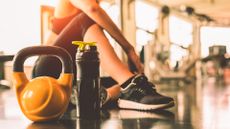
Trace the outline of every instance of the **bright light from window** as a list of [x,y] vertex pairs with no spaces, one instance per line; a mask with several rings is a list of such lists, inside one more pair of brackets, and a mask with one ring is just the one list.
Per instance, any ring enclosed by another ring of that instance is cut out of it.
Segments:
[[180,47],[176,45],[174,45],[172,44],[170,48],[170,67],[172,68],[176,66],[178,60],[179,61],[183,59],[184,59],[185,56],[189,56],[187,55],[189,54],[187,50],[183,49]]
[[201,32],[201,56],[204,57],[208,56],[209,52],[209,47],[215,45],[225,45],[227,48],[227,52],[230,53],[230,27],[216,27],[204,26],[206,27],[201,27],[200,34]]
[[179,45],[181,45],[185,47],[188,47],[192,42],[192,34],[193,28],[192,24],[186,21],[175,16],[170,16],[169,19],[169,35],[170,41]]
[[[136,47],[137,51],[141,51],[143,46],[147,44],[150,40],[153,40],[154,36],[152,34],[145,32],[147,31],[152,32],[153,32],[157,29],[158,25],[158,20],[159,12],[158,8],[143,2],[139,1],[138,0],[135,4],[135,19],[137,28],[136,35]],[[145,31],[143,30],[147,30]],[[139,28],[141,29],[138,29]]]
[[170,48],[170,66],[173,67],[176,65],[177,61],[179,61],[183,59],[184,57],[188,55],[188,51],[182,48],[181,46],[186,47],[187,47],[193,42],[192,39],[193,38],[192,35],[193,28],[192,24],[186,21],[175,16],[170,16],[169,19],[169,37],[170,41],[172,44]]
[[150,31],[152,31],[152,32],[158,27],[158,23],[157,21],[159,13],[159,10],[155,7],[143,2],[139,1],[138,0],[135,4],[135,8],[136,26],[143,29]]
[[40,43],[40,5],[43,4],[48,4],[52,5],[56,4],[56,0],[34,0],[36,1],[30,0],[25,0],[21,1],[15,0],[6,0],[8,1],[4,1],[4,4],[0,4],[0,14],[1,18],[0,31],[0,44],[1,46],[0,51],[4,51],[5,54],[15,54],[18,50],[27,46],[35,45],[39,45]]
[[137,44],[136,48],[137,46],[137,51],[141,51],[142,47],[143,46],[147,44],[150,40],[153,40],[153,35],[150,34],[142,30],[138,29],[137,28],[136,35],[136,40]]
[[[25,0],[21,1],[15,0],[6,0],[8,1],[4,1],[4,4],[0,4],[0,14],[1,18],[0,31],[0,44],[1,46],[0,51],[3,51],[5,55],[6,54],[14,54],[18,52],[21,49],[25,47],[36,45],[40,45],[41,44],[40,37],[40,5],[53,5],[57,4],[57,0]],[[30,59],[26,60],[25,64],[32,65],[34,61],[37,58],[28,58]]]
[[27,0],[23,1],[12,0],[11,0],[4,1],[4,4],[1,4],[0,7],[1,24],[0,25],[0,38],[1,46],[0,50],[4,51],[4,53],[14,53],[20,49],[26,46],[33,45],[35,45],[39,43],[39,34],[40,36],[39,29],[40,29],[39,24],[39,9],[38,2],[34,1]]

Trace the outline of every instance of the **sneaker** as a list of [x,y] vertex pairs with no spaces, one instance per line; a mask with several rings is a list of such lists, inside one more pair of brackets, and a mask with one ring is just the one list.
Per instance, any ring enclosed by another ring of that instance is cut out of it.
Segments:
[[162,94],[157,93],[157,92],[154,85],[148,81],[147,77],[141,74],[137,75],[136,75],[131,82],[126,88],[121,90],[120,96],[118,102],[118,106],[121,108],[126,109],[145,110],[150,110],[163,109],[168,108],[174,106],[174,102],[173,98],[161,95]]
[[106,104],[110,99],[111,98],[109,93],[107,91],[105,87],[101,86],[100,89],[100,97],[101,103],[102,105],[100,106],[102,106]]

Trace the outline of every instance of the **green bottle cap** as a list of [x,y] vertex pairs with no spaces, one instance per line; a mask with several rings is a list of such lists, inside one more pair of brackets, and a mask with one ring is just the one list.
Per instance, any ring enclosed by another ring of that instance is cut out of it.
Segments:
[[78,46],[79,46],[80,50],[84,50],[85,48],[85,46],[88,46],[86,45],[91,46],[96,46],[96,42],[91,42],[77,41],[72,41],[72,44]]

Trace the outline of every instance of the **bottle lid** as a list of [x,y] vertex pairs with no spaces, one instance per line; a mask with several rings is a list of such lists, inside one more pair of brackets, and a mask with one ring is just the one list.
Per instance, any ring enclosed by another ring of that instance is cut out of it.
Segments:
[[96,42],[91,42],[77,41],[72,41],[72,44],[78,46],[79,49],[82,50],[83,50],[87,49],[86,46],[92,47],[90,46],[96,46]]

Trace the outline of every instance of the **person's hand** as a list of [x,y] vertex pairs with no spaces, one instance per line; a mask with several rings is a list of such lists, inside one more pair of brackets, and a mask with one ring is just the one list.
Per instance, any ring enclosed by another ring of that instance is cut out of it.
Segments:
[[135,67],[133,71],[133,72],[140,73],[144,73],[144,68],[142,63],[141,62],[139,57],[136,53],[134,49],[131,50],[127,52],[129,53],[127,53],[128,59],[130,64],[128,64]]

